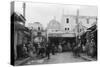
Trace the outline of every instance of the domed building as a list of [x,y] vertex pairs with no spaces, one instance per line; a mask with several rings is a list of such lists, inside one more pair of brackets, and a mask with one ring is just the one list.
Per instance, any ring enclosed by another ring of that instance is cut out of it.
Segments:
[[59,39],[61,36],[61,26],[60,22],[55,19],[51,19],[53,20],[50,20],[47,26],[47,36],[51,43],[55,43],[53,44],[57,45],[59,44]]
[[[39,22],[35,22],[31,25],[32,27],[32,37],[31,38],[32,42],[41,42],[43,39],[44,38],[46,37],[46,33],[44,29],[42,24]],[[42,39],[42,40],[41,41],[41,39]]]
[[49,29],[53,29],[58,30],[60,29],[60,23],[56,20],[54,19],[50,21],[47,28]]
[[61,26],[59,22],[55,19],[52,19],[47,26],[47,31],[50,33],[56,33],[60,32],[61,28]]
[[38,30],[36,31],[43,30],[43,25],[39,22],[34,22],[32,26],[34,27],[32,27],[33,29],[34,30]]

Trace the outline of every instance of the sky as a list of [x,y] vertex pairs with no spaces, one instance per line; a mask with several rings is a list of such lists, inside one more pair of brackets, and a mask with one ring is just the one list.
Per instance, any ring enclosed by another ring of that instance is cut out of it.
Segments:
[[[98,10],[96,6],[89,6],[75,5],[67,5],[63,4],[65,5],[61,4],[55,4],[41,3],[36,3],[26,2],[26,14],[25,12],[26,16],[25,14],[26,22],[26,26],[28,26],[28,23],[40,22],[44,27],[45,29],[47,26],[47,25],[51,19],[52,20],[55,16],[55,19],[61,23],[61,19],[63,14],[68,15],[76,15],[77,14],[77,10],[79,10],[79,15],[82,16],[97,16],[98,14],[97,10],[98,12]],[[23,14],[23,7],[22,9],[23,5],[22,7],[23,2],[15,2],[15,11],[19,13]]]

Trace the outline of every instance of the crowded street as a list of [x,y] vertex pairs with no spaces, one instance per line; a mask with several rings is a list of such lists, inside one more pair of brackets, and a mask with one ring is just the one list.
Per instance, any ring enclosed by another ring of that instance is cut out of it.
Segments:
[[[23,13],[13,12],[12,11],[11,20],[11,25],[14,25],[14,33],[11,34],[13,35],[12,40],[15,42],[12,42],[11,47],[12,45],[12,50],[10,51],[14,51],[11,58],[14,60],[12,63],[17,66],[18,65],[27,65],[46,64],[51,64],[64,63],[83,62],[92,61],[96,61],[97,59],[97,33],[98,29],[97,28],[97,16],[92,16],[87,14],[86,16],[84,15],[79,15],[82,13],[81,10],[81,9],[74,10],[75,14],[70,15],[65,12],[69,9],[63,7],[63,8],[60,9],[61,13],[59,13],[59,11],[56,7],[52,7],[53,9],[49,8],[52,6],[48,6],[48,8],[44,6],[41,7],[43,8],[50,9],[52,10],[50,11],[46,10],[41,11],[39,8],[37,8],[35,4],[29,3],[25,3],[21,2],[23,3],[18,3],[18,4],[21,4],[23,9]],[[55,12],[51,14],[53,15],[49,15],[49,13],[51,13],[51,11],[54,11]],[[38,9],[41,12],[34,11]],[[33,5],[33,7],[28,7],[31,5]],[[32,10],[31,10],[28,12],[29,9],[34,9]],[[88,10],[89,9],[94,10],[92,9],[88,7]],[[56,13],[60,15],[54,15]],[[33,14],[28,14],[28,13],[32,13]],[[47,16],[44,14],[47,13]],[[18,8],[20,7],[15,6]],[[16,5],[17,3],[16,3],[14,4]],[[87,7],[85,7],[86,8],[87,10]],[[54,10],[55,9],[57,10]],[[62,10],[63,9],[65,10]],[[61,18],[58,18],[59,17]]]

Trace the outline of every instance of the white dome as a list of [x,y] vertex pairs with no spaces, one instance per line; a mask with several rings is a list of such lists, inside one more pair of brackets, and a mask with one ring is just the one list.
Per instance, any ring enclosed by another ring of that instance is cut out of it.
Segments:
[[61,26],[59,22],[54,19],[50,21],[47,27],[47,29],[54,29],[59,30]]

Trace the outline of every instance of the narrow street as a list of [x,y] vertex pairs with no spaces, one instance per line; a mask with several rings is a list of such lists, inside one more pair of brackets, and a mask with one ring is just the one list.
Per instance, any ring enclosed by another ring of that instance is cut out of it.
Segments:
[[67,53],[58,53],[54,55],[51,55],[50,59],[49,60],[46,58],[34,60],[30,60],[26,62],[23,64],[21,65],[28,65],[33,64],[31,65],[42,64],[49,64],[62,63],[68,63],[79,62],[83,62],[87,61],[79,57],[76,58],[72,56],[74,55],[70,52],[65,52]]

